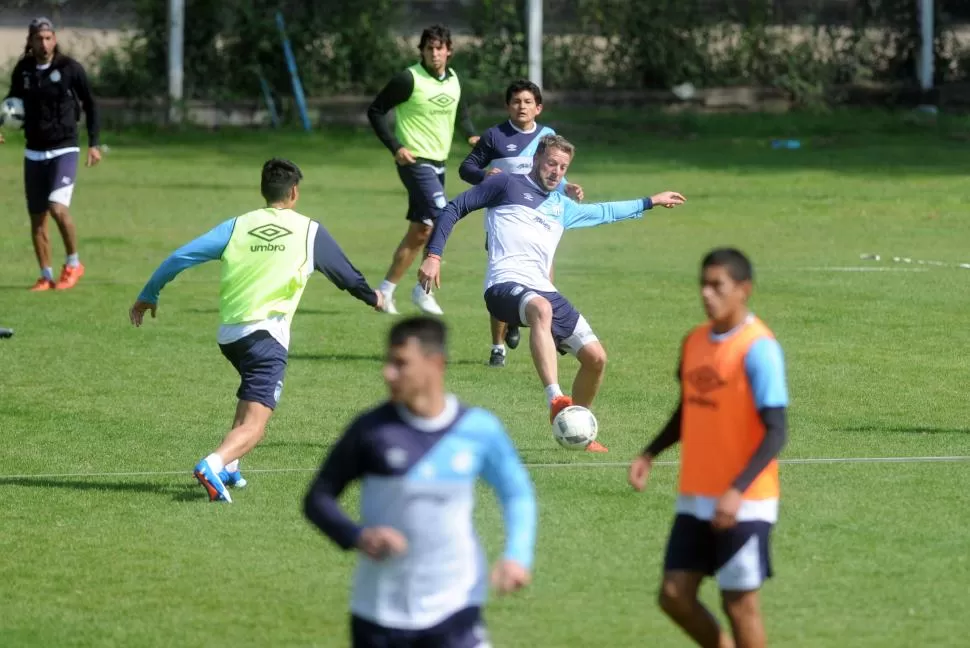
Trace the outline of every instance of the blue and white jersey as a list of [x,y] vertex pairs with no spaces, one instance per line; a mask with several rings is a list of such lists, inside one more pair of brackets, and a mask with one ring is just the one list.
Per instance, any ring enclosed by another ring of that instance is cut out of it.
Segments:
[[[552,128],[535,124],[531,130],[524,131],[507,121],[488,129],[459,167],[459,176],[471,185],[480,184],[486,177],[486,173],[489,168],[496,168],[505,173],[516,174],[527,174],[531,171],[535,152],[542,137],[556,134]],[[565,180],[561,186],[565,187]]]
[[[455,396],[448,395],[444,413],[433,419],[417,418],[402,406],[387,402],[357,418],[334,447],[305,498],[306,517],[345,550],[355,546],[363,527],[390,526],[404,535],[409,545],[405,554],[377,562],[360,553],[355,574],[350,608],[353,614],[384,627],[413,630],[430,628],[459,610],[485,603],[488,584],[488,567],[472,521],[476,480],[480,476],[496,490],[503,510],[506,533],[505,557],[531,569],[536,535],[536,504],[533,485],[501,422],[484,409],[463,407]],[[356,478],[362,482],[359,524],[349,519],[336,502],[343,489]]]
[[459,195],[445,207],[437,219],[427,247],[429,253],[442,255],[447,239],[457,221],[473,211],[487,208],[485,223],[488,239],[488,264],[484,286],[485,290],[498,283],[515,282],[538,291],[556,291],[548,274],[564,230],[588,227],[641,217],[643,211],[653,207],[649,198],[612,202],[581,204],[558,192],[547,192],[528,175],[501,174],[492,175],[480,184]]

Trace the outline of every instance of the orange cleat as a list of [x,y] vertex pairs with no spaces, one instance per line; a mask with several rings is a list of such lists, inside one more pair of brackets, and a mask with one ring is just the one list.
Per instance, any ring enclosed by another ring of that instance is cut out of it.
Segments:
[[85,269],[81,263],[76,266],[72,266],[64,265],[60,276],[55,286],[56,290],[66,290],[74,287],[80,278],[84,275]]
[[553,399],[550,405],[550,423],[552,423],[558,413],[567,407],[573,405],[572,397],[563,395],[564,396],[559,396]]
[[608,453],[608,448],[599,442],[594,440],[585,448],[585,452],[600,453]]
[[53,290],[55,286],[54,282],[44,277],[40,277],[33,286],[28,289],[33,292]]

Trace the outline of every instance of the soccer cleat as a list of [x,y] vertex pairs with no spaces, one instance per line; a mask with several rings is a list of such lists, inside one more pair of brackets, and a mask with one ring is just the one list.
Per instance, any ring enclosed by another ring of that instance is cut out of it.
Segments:
[[210,501],[217,501],[222,500],[228,503],[232,502],[231,496],[226,486],[218,474],[214,471],[206,460],[202,459],[194,468],[194,475],[199,482],[206,490],[209,496]]
[[66,290],[74,287],[83,275],[85,271],[83,264],[79,264],[75,266],[64,265],[60,277],[55,285],[55,289],[60,290]]
[[608,453],[608,448],[598,441],[594,440],[585,448],[585,452],[600,453]]
[[0,339],[4,339],[12,337],[14,333],[13,329],[0,327]]
[[225,469],[219,472],[219,477],[226,486],[237,488],[244,488],[248,483],[246,479],[241,475],[241,471],[237,470],[231,473]]
[[412,292],[412,300],[417,307],[422,311],[427,314],[440,316],[444,314],[432,293],[426,292],[422,286],[416,285]]
[[550,424],[554,421],[559,412],[573,404],[571,397],[563,395],[553,399],[550,405]]
[[513,326],[509,325],[506,330],[504,340],[507,346],[511,349],[516,349],[520,342],[520,330],[518,326]]
[[492,350],[489,361],[489,367],[504,367],[506,362],[506,357],[504,353],[496,349]]
[[382,292],[383,298],[383,305],[382,312],[393,315],[398,315],[399,313],[396,307],[394,302],[393,293]]
[[36,282],[29,290],[33,292],[53,290],[55,289],[55,283],[51,280],[44,277],[40,277]]

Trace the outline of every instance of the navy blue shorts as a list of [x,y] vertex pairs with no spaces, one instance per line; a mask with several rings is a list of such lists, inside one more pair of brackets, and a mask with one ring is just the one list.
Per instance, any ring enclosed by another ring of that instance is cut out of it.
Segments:
[[441,211],[447,204],[447,199],[445,195],[445,179],[444,164],[419,159],[416,163],[405,166],[397,165],[398,174],[408,193],[408,209],[406,217],[408,221],[433,225]]
[[257,331],[232,343],[219,345],[223,354],[232,364],[240,375],[242,381],[236,395],[239,400],[259,403],[275,410],[281,394],[288,358],[287,350],[267,331]]
[[708,520],[702,520],[692,515],[680,513],[675,518],[666,550],[664,570],[696,572],[716,577],[721,591],[751,591],[759,589],[765,580],[773,575],[770,557],[770,536],[773,525],[765,521],[740,521],[731,529],[716,532]]
[[479,607],[468,607],[457,612],[431,628],[419,630],[404,630],[387,628],[352,615],[351,624],[352,648],[485,648],[489,646],[487,634]]
[[586,320],[561,293],[535,290],[514,282],[505,282],[491,286],[487,289],[484,296],[487,309],[496,319],[512,326],[527,327],[523,314],[526,303],[536,296],[544,297],[552,306],[552,334],[560,353],[577,353],[583,346],[597,340]]
[[42,214],[48,211],[50,203],[57,203],[69,207],[72,199],[79,157],[78,152],[70,152],[48,160],[24,160],[24,183],[28,214]]

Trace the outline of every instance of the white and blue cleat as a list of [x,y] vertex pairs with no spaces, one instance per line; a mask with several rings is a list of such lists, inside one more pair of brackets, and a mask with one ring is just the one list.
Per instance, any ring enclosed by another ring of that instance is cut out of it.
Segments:
[[231,496],[226,485],[220,477],[219,473],[215,472],[206,460],[202,459],[194,468],[194,475],[199,482],[206,490],[211,501],[226,501],[228,504],[232,502]]
[[237,470],[233,472],[230,472],[225,469],[219,472],[219,477],[226,486],[236,488],[244,488],[248,483],[246,479],[242,476],[241,471]]

